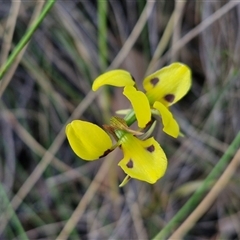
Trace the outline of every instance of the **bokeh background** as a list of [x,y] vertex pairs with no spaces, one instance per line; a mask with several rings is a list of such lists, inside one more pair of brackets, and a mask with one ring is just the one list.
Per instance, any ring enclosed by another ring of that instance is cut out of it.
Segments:
[[[53,6],[32,37],[30,42],[17,58],[0,81],[0,239],[55,239],[59,236],[71,239],[151,239],[159,233],[203,182],[206,177],[226,151],[240,129],[240,1],[172,1],[147,1],[143,0],[125,1],[59,1]],[[143,182],[132,180],[123,188],[117,187],[125,176],[117,164],[123,155],[117,150],[99,161],[87,162],[80,159],[72,152],[65,136],[65,126],[71,119],[81,119],[101,125],[109,122],[109,117],[115,115],[115,111],[129,106],[120,89],[107,87],[97,93],[91,91],[92,82],[100,74],[107,70],[120,68],[130,71],[140,87],[143,77],[175,61],[179,61],[188,65],[192,71],[192,87],[188,94],[178,103],[171,108],[185,136],[175,139],[162,133],[161,124],[157,125],[153,134],[164,149],[168,158],[169,165],[165,176],[153,185]],[[240,239],[240,203],[239,172],[237,167],[226,186],[215,199],[213,204],[199,215],[199,219],[184,235],[184,239]],[[22,38],[33,21],[38,18],[46,2],[39,0],[31,1],[1,0],[0,5],[0,67],[5,63],[10,53]]]

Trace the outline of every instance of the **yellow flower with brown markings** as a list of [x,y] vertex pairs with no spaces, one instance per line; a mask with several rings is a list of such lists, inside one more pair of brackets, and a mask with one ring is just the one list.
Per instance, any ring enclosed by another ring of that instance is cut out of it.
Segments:
[[[156,109],[162,119],[163,127],[163,131],[176,138],[180,133],[179,126],[169,109],[169,107],[181,99],[187,93],[191,86],[191,71],[187,66],[181,63],[174,63],[165,67],[146,77],[143,81],[144,92],[137,90],[134,79],[129,72],[122,70],[113,70],[100,75],[94,82],[92,88],[95,91],[103,85],[110,85],[118,87],[124,87],[123,93],[131,103],[133,110],[125,118],[126,121],[117,117],[112,117],[110,125],[104,125],[105,130],[94,124],[85,121],[75,120],[68,124],[66,128],[66,134],[71,147],[76,154],[82,159],[91,161],[96,160],[108,154],[117,147],[121,148],[123,152],[123,158],[118,164],[127,175],[120,186],[124,186],[130,178],[133,178],[153,184],[164,175],[167,167],[167,159],[163,150],[157,141],[152,137],[148,138],[149,134],[155,125],[153,123],[145,135],[141,132],[130,129],[127,127],[137,120],[139,128],[144,129],[151,120],[153,109]],[[109,133],[115,138],[116,143],[114,146]],[[136,137],[140,135],[142,139]]]
[[[70,145],[76,155],[85,160],[96,160],[110,152],[116,147],[118,146],[122,149],[124,157],[118,164],[128,176],[128,177],[133,178],[153,184],[164,175],[167,167],[167,157],[157,141],[152,137],[145,140],[141,140],[134,136],[131,130],[124,129],[122,122],[121,124],[121,129],[117,129],[118,120],[114,118],[114,126],[116,135],[118,139],[117,144],[113,146],[111,138],[103,129],[96,125],[85,121],[75,120],[70,123],[66,127],[66,135]],[[126,185],[122,183],[120,186]]]
[[101,75],[94,81],[92,89],[95,91],[104,85],[110,85],[118,87],[124,87],[123,94],[128,98],[132,105],[134,111],[140,128],[144,128],[151,120],[151,108],[158,110],[158,112],[162,119],[164,132],[173,137],[178,137],[180,131],[179,126],[169,109],[169,107],[181,99],[189,90],[191,86],[191,71],[186,65],[176,62],[159,70],[143,79],[143,87],[146,92],[144,93],[136,89],[134,80],[130,73],[124,70],[113,70]]

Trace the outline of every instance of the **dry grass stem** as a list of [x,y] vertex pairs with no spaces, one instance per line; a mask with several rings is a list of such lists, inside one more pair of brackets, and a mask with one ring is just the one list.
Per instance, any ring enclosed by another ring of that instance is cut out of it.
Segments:
[[161,66],[169,59],[171,54],[174,54],[180,49],[184,46],[195,37],[205,30],[207,28],[212,24],[222,17],[232,9],[237,6],[240,2],[232,0],[231,0],[222,7],[212,14],[212,15],[205,19],[197,26],[191,30],[183,37],[173,46],[167,51],[161,59],[154,64],[153,69],[151,69],[152,72]]
[[[57,151],[58,151],[66,137],[65,134],[65,127],[64,125],[62,129],[59,133],[50,147],[45,153],[42,159],[36,167],[28,178],[21,187],[18,192],[13,198],[11,202],[12,207],[16,210],[19,207],[23,200],[27,195],[41,176],[47,167],[48,167]],[[91,92],[86,96],[85,101],[81,102],[72,114],[68,121],[68,122],[80,116],[86,109],[92,101],[93,101],[97,94]],[[0,234],[4,230],[6,226],[8,221],[11,216],[9,216],[9,217],[5,219],[5,224],[0,225]]]
[[72,231],[76,226],[81,217],[90,201],[91,201],[99,187],[100,187],[103,180],[108,173],[109,169],[111,165],[116,154],[116,152],[114,152],[106,158],[104,162],[98,171],[94,179],[88,188],[86,192],[80,201],[77,207],[67,222],[57,238],[57,240],[63,240],[68,239],[68,238]]
[[234,157],[224,172],[214,185],[206,196],[191,214],[169,238],[170,239],[182,239],[184,236],[206,212],[217,198],[221,192],[226,186],[237,169],[239,165],[240,161],[240,150],[238,150]]
[[[9,84],[18,66],[21,61],[24,54],[28,46],[28,43],[21,51],[8,71],[1,80],[0,83],[0,99],[3,94],[5,90]],[[32,16],[28,27],[31,27],[31,25],[39,16],[43,7],[44,3],[45,2],[41,0],[37,0],[36,4],[35,9]],[[21,3],[21,0],[17,1],[13,1],[16,5]],[[9,51],[6,51],[6,55],[8,52]],[[10,42],[11,42],[9,38],[8,40]],[[2,56],[1,54],[0,56]],[[1,67],[1,63],[0,65]]]
[[148,0],[144,9],[141,14],[141,15],[138,20],[130,35],[126,41],[116,57],[114,59],[108,68],[109,69],[111,69],[118,68],[127,56],[142,31],[143,28],[146,23],[146,22],[150,15],[155,4],[155,1],[152,1]]
[[172,37],[172,41],[171,46],[172,44],[171,62],[177,61],[177,59],[179,59],[178,53],[177,51],[173,51],[174,48],[173,47],[181,38],[181,29],[182,23],[181,23],[183,15],[184,8],[186,3],[186,1],[177,1],[175,0],[175,5],[174,14],[175,12],[174,19],[174,28]]
[[18,16],[19,11],[21,4],[21,0],[17,1],[14,1],[12,0],[11,8],[9,14],[6,25],[6,28],[7,30],[3,36],[3,41],[1,49],[0,60],[0,67],[5,62],[8,56],[9,52],[11,48],[11,44],[14,31],[16,23]]

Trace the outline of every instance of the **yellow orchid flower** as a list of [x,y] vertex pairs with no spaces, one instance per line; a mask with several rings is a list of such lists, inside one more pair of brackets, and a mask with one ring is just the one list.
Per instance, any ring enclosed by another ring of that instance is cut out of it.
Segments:
[[[152,137],[145,140],[141,140],[134,136],[130,129],[128,132],[127,125],[124,131],[125,125],[121,122],[119,122],[120,129],[117,129],[117,123],[118,119],[114,118],[113,125],[108,126],[113,129],[113,130],[118,142],[114,147],[110,137],[103,129],[96,125],[85,121],[75,120],[70,123],[66,126],[66,135],[71,147],[77,156],[85,160],[96,160],[112,151],[117,145],[122,149],[124,157],[118,164],[127,175],[128,178],[133,178],[153,184],[164,175],[167,167],[167,159],[164,152],[156,140]],[[123,182],[120,186],[125,185],[126,181],[125,178]]]
[[[95,91],[103,85],[110,85],[124,88],[123,94],[129,99],[132,105],[140,128],[144,128],[151,119],[151,108],[157,109],[163,121],[163,131],[168,134],[176,138],[180,133],[179,126],[169,109],[169,107],[178,101],[189,91],[191,84],[191,71],[186,65],[176,62],[159,70],[143,79],[143,86],[146,93],[136,90],[134,86],[134,80],[130,73],[123,70],[113,70],[101,75],[94,81],[92,89]],[[113,79],[110,75],[114,75]]]

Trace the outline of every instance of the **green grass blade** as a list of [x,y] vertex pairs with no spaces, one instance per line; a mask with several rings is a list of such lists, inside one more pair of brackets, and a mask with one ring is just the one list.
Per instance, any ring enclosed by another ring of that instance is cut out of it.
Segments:
[[49,0],[46,4],[42,12],[39,17],[31,26],[22,38],[15,48],[11,54],[8,58],[6,62],[0,69],[0,78],[1,80],[3,76],[8,69],[14,61],[17,56],[24,47],[28,42],[32,36],[47,14],[55,2],[57,0]]
[[24,230],[20,221],[14,211],[10,203],[3,187],[1,183],[0,184],[0,197],[2,205],[1,208],[4,207],[5,209],[5,213],[2,214],[10,214],[12,217],[12,224],[15,229],[15,231],[18,237],[23,240],[28,239],[28,238]]
[[240,145],[240,132],[239,132],[231,144],[228,149],[216,165],[204,181],[203,183],[191,197],[187,202],[178,212],[169,222],[153,239],[155,240],[160,239],[164,239],[173,231],[175,227],[179,225],[186,217],[197,205],[205,192],[209,189],[210,184],[217,179],[217,178],[227,165],[230,160],[239,147]]
[[107,13],[108,1],[101,1],[99,0],[98,3],[98,39],[99,53],[99,57],[100,67],[103,71],[104,70],[107,68]]

